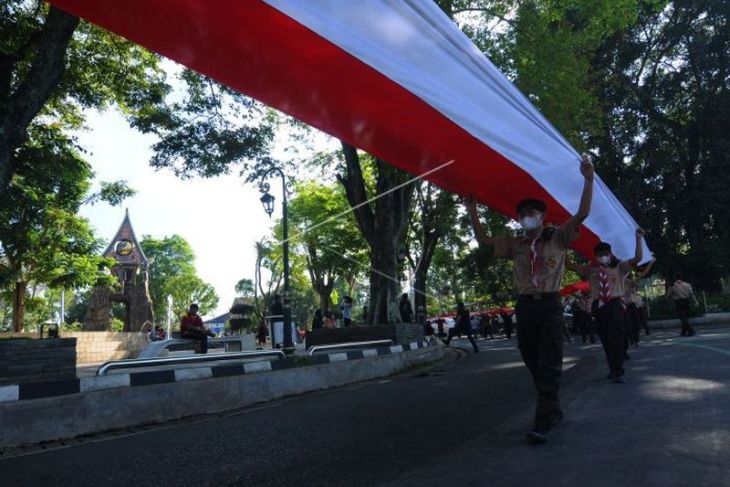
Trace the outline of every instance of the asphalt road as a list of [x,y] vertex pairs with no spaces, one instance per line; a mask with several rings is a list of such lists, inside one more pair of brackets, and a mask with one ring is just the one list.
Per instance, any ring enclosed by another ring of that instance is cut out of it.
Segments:
[[408,371],[398,376],[290,398],[226,414],[195,418],[145,430],[100,435],[64,446],[50,445],[49,450],[0,460],[0,486],[204,485],[289,486],[425,485],[616,486],[730,485],[730,396],[728,389],[730,350],[730,327],[712,327],[689,339],[665,332],[657,333],[630,352],[632,358],[627,364],[627,384],[619,385],[605,381],[606,368],[599,345],[567,344],[562,396],[566,417],[546,445],[528,446],[523,438],[531,423],[534,395],[528,373],[521,362],[513,340],[480,341],[481,354],[467,352],[468,342],[453,342],[462,348],[448,353],[448,362],[433,368]]

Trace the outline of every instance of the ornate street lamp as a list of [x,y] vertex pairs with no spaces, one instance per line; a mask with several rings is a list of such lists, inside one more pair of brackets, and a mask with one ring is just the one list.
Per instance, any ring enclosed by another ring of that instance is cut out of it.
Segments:
[[268,193],[264,193],[260,199],[262,203],[267,214],[271,217],[274,210],[274,205],[275,197]]
[[[290,307],[289,266],[288,222],[288,202],[285,175],[279,168],[274,168],[267,172],[263,179],[265,179],[273,172],[278,173],[281,177],[282,181],[283,203],[283,254],[284,276],[283,307],[283,349],[285,353],[293,353],[294,349],[294,345],[292,339],[291,311]],[[267,214],[271,217],[273,213],[275,198],[269,192],[270,186],[267,182],[262,182],[259,187],[260,192],[263,193],[260,199]],[[272,328],[272,340],[274,337]]]

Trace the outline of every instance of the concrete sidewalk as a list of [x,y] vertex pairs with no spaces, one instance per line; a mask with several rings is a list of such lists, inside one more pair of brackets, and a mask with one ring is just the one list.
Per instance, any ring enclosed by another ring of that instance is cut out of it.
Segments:
[[[569,374],[577,374],[563,390],[562,397],[566,418],[551,434],[546,445],[529,446],[523,438],[529,426],[524,415],[516,414],[508,421],[456,451],[451,451],[426,468],[410,472],[388,485],[422,486],[426,485],[571,486],[730,486],[730,387],[730,326],[698,328],[698,336],[688,338],[667,332],[657,332],[630,351],[631,359],[626,362],[627,384],[615,384],[606,380],[606,365],[600,353],[585,347],[583,357]],[[570,354],[582,347],[573,345]]]

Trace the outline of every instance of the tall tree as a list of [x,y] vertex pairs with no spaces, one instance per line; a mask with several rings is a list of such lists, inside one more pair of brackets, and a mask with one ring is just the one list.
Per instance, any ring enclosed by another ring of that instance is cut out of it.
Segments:
[[105,108],[114,102],[128,115],[160,112],[164,107],[164,98],[170,89],[159,66],[157,56],[118,37],[95,27],[41,1],[23,0],[13,0],[0,3],[0,193],[4,192],[19,167],[16,157],[18,149],[28,143],[35,143],[29,137],[33,130],[57,122],[64,132],[81,126],[84,119],[81,108]]
[[195,255],[188,242],[179,235],[157,239],[144,235],[140,244],[150,263],[149,270],[149,276],[150,294],[153,302],[154,316],[166,316],[167,296],[173,296],[173,312],[177,315],[182,314],[192,302],[199,304],[201,314],[207,314],[218,306],[218,297],[213,287],[198,276],[195,266]]
[[31,128],[28,142],[14,154],[17,171],[0,197],[0,286],[12,289],[13,328],[19,332],[24,324],[25,302],[30,284],[44,284],[50,287],[83,287],[99,281],[108,281],[101,271],[111,263],[97,255],[100,248],[100,241],[96,239],[87,221],[76,214],[81,204],[88,198],[87,193],[93,173],[78,151],[57,126]]
[[363,174],[362,160],[370,156],[359,154],[356,148],[342,141],[342,146],[345,166],[344,173],[336,175],[343,187],[359,228],[370,249],[370,265],[369,278],[370,296],[366,323],[388,323],[399,292],[398,252],[404,243],[415,183],[408,181],[413,177],[377,158],[371,160],[374,168],[375,180],[374,194],[368,192]]
[[182,177],[198,174],[206,177],[228,172],[232,163],[240,164],[242,173],[253,179],[273,164],[267,153],[274,133],[275,115],[252,100],[190,70],[183,70],[176,76],[174,91],[159,56],[124,39],[68,14],[39,0],[11,0],[0,3],[0,194],[4,191],[18,169],[15,157],[17,150],[29,141],[28,135],[32,128],[64,120],[63,130],[76,129],[83,125],[84,117],[83,109],[105,109],[111,106],[119,108],[132,126],[143,132],[157,135],[159,139],[153,146],[152,167],[169,168]]
[[415,292],[414,305],[417,315],[421,310],[425,313],[428,306],[427,278],[436,249],[444,235],[452,230],[457,219],[457,207],[455,195],[440,189],[429,182],[419,182],[416,187],[415,195],[416,205],[412,219],[412,223],[408,241],[408,259],[414,276],[413,283],[413,288]]
[[367,267],[367,248],[351,213],[347,211],[349,207],[340,185],[329,186],[313,181],[296,185],[295,195],[290,201],[289,216],[292,227],[291,242],[295,248],[301,248],[306,258],[306,267],[313,287],[320,299],[319,308],[327,311],[331,305],[331,294],[338,279],[350,282]]
[[658,259],[658,270],[668,276],[679,270],[705,289],[717,289],[721,278],[728,274],[729,241],[726,192],[720,189],[728,185],[728,112],[730,32],[730,5],[726,2],[700,1],[583,0],[574,2],[527,2],[519,6],[513,28],[509,32],[518,84],[575,145],[595,150],[597,170],[642,225],[650,230],[648,240]]

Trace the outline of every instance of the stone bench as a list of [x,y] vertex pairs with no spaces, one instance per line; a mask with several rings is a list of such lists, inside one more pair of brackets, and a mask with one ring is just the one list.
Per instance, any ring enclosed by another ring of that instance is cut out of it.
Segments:
[[[185,338],[172,338],[172,339],[150,342],[148,346],[141,352],[137,358],[157,358],[164,350],[168,350],[172,347],[187,349],[193,349],[199,341]],[[222,344],[224,348],[225,352],[232,352],[252,350],[256,349],[255,338],[253,334],[242,335],[208,339],[209,349],[213,345]]]

